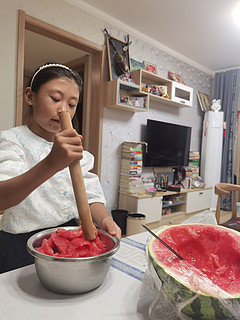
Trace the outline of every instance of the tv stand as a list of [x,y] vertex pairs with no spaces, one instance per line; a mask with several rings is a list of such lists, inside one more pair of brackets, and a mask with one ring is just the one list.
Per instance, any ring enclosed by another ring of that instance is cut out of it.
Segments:
[[[134,194],[119,192],[119,208],[126,210],[130,212],[141,213],[146,216],[146,223],[158,222],[162,225],[168,225],[176,223],[180,223],[187,219],[187,217],[191,214],[203,211],[210,208],[211,203],[212,191],[212,187],[204,187],[206,188],[186,189],[182,190],[179,192],[170,191],[162,192],[157,192],[155,196],[150,195],[146,193],[142,194]],[[175,198],[180,198],[176,202],[167,204],[163,203],[165,198],[170,196],[175,196]],[[171,209],[171,214],[162,215],[162,209],[166,206]]]

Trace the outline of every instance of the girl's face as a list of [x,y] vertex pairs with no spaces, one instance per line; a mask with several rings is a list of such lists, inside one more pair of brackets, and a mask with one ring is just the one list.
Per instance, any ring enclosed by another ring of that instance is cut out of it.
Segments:
[[27,103],[31,105],[33,109],[33,115],[31,124],[30,128],[34,133],[43,138],[49,141],[53,141],[56,133],[60,131],[60,125],[59,121],[58,112],[63,111],[68,111],[72,119],[75,113],[77,106],[79,98],[79,89],[77,85],[74,80],[70,79],[63,77],[65,78],[56,78],[49,81],[42,85],[37,93],[32,92],[30,88],[27,88],[26,95],[26,99]]

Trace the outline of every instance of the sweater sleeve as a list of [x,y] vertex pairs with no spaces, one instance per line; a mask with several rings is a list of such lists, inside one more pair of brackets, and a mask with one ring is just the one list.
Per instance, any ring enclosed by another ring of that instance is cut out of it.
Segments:
[[1,132],[0,135],[0,181],[3,181],[17,176],[23,173],[27,170],[26,164],[25,155],[22,149],[14,139],[15,138],[11,136],[11,132],[5,133],[7,132]]

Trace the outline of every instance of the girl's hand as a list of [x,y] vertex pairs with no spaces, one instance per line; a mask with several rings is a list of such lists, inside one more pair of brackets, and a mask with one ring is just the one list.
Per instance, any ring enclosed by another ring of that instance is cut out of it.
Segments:
[[106,231],[113,236],[115,236],[121,239],[121,230],[118,226],[108,214],[106,210],[105,205],[102,203],[96,202],[90,204],[90,208],[94,223],[101,229]]
[[71,164],[75,160],[81,160],[83,156],[82,137],[73,129],[67,129],[56,134],[55,137],[52,149],[48,156],[49,165],[53,167],[57,173],[58,172]]
[[108,232],[110,235],[115,236],[120,239],[121,239],[121,230],[117,224],[113,221],[111,217],[105,217],[102,221],[101,225],[101,229],[102,229]]

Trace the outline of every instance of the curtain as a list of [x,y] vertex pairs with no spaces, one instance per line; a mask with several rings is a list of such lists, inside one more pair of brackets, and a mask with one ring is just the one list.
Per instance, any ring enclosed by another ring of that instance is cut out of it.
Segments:
[[[240,69],[235,69],[224,72],[219,72],[215,74],[214,97],[216,99],[220,99],[221,101],[222,110],[224,113],[224,120],[226,123],[225,134],[223,140],[222,165],[221,170],[221,182],[233,184],[234,182],[235,160],[235,144],[236,138],[237,116],[239,94],[240,84]],[[221,205],[221,209],[231,211],[232,207],[232,198],[223,198]]]
[[[235,165],[235,170],[236,184],[240,185],[240,112],[238,107],[237,118],[237,126],[236,143],[236,148]],[[237,201],[240,201],[240,195],[238,192],[237,197]]]

